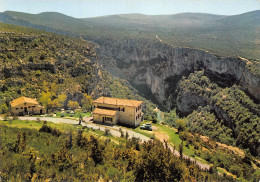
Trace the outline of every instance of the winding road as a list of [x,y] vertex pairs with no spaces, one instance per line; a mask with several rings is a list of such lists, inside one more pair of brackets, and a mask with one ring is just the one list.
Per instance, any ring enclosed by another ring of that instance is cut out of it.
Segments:
[[[88,122],[91,118],[85,118],[83,119],[87,121],[80,124],[83,126],[87,126],[88,128],[92,128],[98,130],[105,131],[106,129],[110,129],[111,136],[112,135],[117,137],[121,137],[120,128],[126,135],[126,131],[129,135],[129,138],[135,137],[138,138],[142,141],[147,141],[151,139],[141,134],[135,132],[131,130],[112,125],[101,125]],[[79,121],[71,119],[61,118],[42,117],[23,117],[19,117],[20,120],[31,120],[35,121],[38,118],[42,121],[49,121],[54,123],[58,123],[75,124],[79,124]]]
[[[90,120],[93,118],[87,117],[84,118],[85,122],[82,122],[81,125],[84,126],[98,130],[104,131],[109,128],[111,135],[118,137],[120,137],[121,136],[120,129],[126,134],[126,131],[129,135],[129,138],[135,137],[140,139],[142,142],[151,140],[150,139],[150,138],[134,131],[117,126],[113,125],[101,125],[90,122]],[[42,117],[20,117],[17,119],[22,120],[29,120],[34,121],[38,118],[42,121],[49,121],[55,123],[75,124],[79,124],[79,121],[71,119],[62,118]],[[206,164],[199,162],[192,158],[183,154],[183,158],[189,159],[198,165],[201,169],[205,169],[209,170],[210,166],[207,164]],[[169,144],[168,146],[170,150],[171,150],[173,154],[178,156],[180,155],[178,151],[176,150]],[[0,119],[1,121],[1,116]]]

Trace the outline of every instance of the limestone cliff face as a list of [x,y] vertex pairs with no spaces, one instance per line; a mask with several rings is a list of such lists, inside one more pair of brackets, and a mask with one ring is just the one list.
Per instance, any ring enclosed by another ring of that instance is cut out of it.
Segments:
[[221,57],[217,56],[205,51],[187,48],[178,48],[159,42],[152,41],[150,42],[130,39],[119,42],[115,42],[108,39],[96,39],[91,41],[93,41],[100,45],[97,49],[101,65],[113,74],[128,80],[138,88],[147,88],[161,105],[168,109],[173,105],[172,98],[174,97],[177,83],[184,75],[187,75],[195,71],[204,69],[206,75],[215,82],[222,86],[228,86],[235,83],[238,84],[258,101],[260,100],[260,76],[255,75],[247,69],[247,64],[251,64],[245,59]]

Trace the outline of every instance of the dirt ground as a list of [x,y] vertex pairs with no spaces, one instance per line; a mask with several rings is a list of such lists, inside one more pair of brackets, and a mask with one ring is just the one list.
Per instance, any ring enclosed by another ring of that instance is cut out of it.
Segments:
[[165,141],[164,140],[168,142],[169,142],[169,136],[163,133],[162,133],[155,131],[154,130],[155,137],[161,141]]

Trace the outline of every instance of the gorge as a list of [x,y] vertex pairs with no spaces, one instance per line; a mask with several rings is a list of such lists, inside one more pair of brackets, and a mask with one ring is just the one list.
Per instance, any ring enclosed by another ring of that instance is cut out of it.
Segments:
[[[165,43],[148,41],[143,40],[129,39],[123,40],[119,42],[107,39],[97,39],[93,41],[100,45],[97,48],[97,53],[99,56],[99,63],[107,70],[113,74],[121,78],[126,79],[142,92],[151,93],[153,97],[164,109],[169,110],[177,105],[178,108],[183,112],[187,112],[180,104],[175,102],[177,94],[176,90],[178,81],[184,76],[187,76],[195,71],[204,70],[205,76],[209,77],[211,81],[215,82],[221,87],[229,87],[235,84],[240,85],[242,89],[254,98],[256,102],[259,102],[260,96],[260,74],[249,69],[252,64],[258,68],[259,68],[259,62],[242,58],[220,57],[206,51],[188,48],[173,47]],[[191,99],[195,102],[196,99]],[[187,111],[191,112],[192,110]]]

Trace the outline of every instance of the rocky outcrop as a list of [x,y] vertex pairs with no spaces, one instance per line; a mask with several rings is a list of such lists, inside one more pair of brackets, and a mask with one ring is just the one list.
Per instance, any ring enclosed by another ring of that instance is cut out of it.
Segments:
[[200,50],[188,48],[178,48],[156,41],[147,41],[130,39],[119,41],[115,41],[108,39],[98,39],[91,39],[99,45],[97,49],[100,64],[107,70],[115,75],[128,80],[138,89],[149,88],[154,97],[161,105],[168,109],[174,105],[174,99],[176,96],[176,85],[182,76],[186,76],[195,71],[204,69],[206,75],[221,86],[230,86],[235,83],[241,85],[244,90],[246,91],[258,101],[260,100],[260,76],[251,72],[247,68],[247,64],[250,64],[250,61],[244,59],[236,58],[219,57],[208,52]]
[[178,98],[176,102],[177,107],[178,105],[178,111],[181,111],[181,114],[186,115],[187,115],[198,108],[198,106],[202,106],[202,107],[206,106],[210,103],[208,99],[205,97],[194,94],[189,92],[190,93],[185,93],[180,96],[179,94]]

